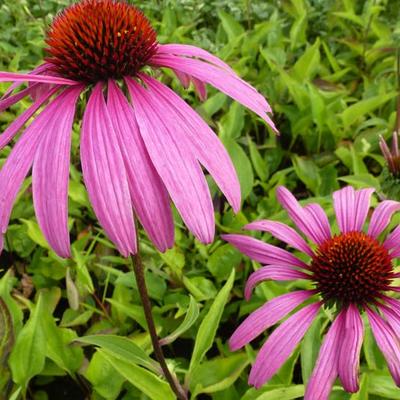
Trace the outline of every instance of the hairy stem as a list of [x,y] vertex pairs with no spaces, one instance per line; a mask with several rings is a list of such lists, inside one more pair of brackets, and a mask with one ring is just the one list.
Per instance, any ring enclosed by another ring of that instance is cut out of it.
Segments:
[[170,372],[166,363],[160,343],[157,334],[151,308],[151,304],[146,285],[143,265],[138,251],[138,253],[132,256],[133,267],[139,292],[143,307],[146,320],[154,351],[157,359],[160,365],[166,380],[167,380],[171,388],[179,400],[188,400],[185,392],[175,377]]

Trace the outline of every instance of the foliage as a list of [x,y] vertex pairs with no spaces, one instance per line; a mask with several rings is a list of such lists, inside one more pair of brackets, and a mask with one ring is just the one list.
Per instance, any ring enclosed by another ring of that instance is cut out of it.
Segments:
[[[333,217],[328,196],[343,183],[351,183],[357,187],[372,186],[383,196],[380,176],[384,163],[378,145],[378,134],[388,138],[396,124],[398,81],[396,69],[397,49],[400,33],[399,7],[391,0],[275,0],[148,0],[139,5],[151,19],[159,33],[160,42],[192,43],[216,53],[268,98],[275,112],[274,119],[282,134],[278,138],[255,116],[211,88],[207,102],[200,104],[192,90],[185,92],[171,74],[165,81],[189,101],[216,131],[232,156],[241,181],[244,202],[242,212],[235,216],[211,181],[217,214],[218,233],[237,232],[248,221],[267,217],[289,222],[274,198],[276,185],[285,184],[300,198],[317,198]],[[89,395],[94,399],[173,399],[173,394],[159,375],[159,366],[151,357],[151,345],[129,260],[120,258],[97,224],[83,185],[78,158],[79,130],[77,125],[74,133],[69,201],[73,259],[61,260],[49,248],[39,229],[34,216],[28,179],[14,209],[6,240],[6,249],[0,258],[0,398],[77,399]],[[301,398],[316,357],[325,325],[317,319],[301,346],[272,380],[258,392],[247,385],[248,368],[261,342],[234,354],[229,351],[226,341],[243,316],[267,300],[299,284],[261,284],[250,302],[243,300],[243,285],[247,276],[256,266],[218,238],[208,247],[192,239],[176,215],[176,246],[165,254],[158,253],[142,232],[139,240],[159,335],[166,338],[164,343],[169,365],[190,390],[192,399],[235,400],[292,399]],[[45,27],[58,10],[70,2],[66,0],[3,0],[0,5],[0,69],[12,71],[26,71],[39,64],[43,54]],[[396,389],[369,332],[364,345],[360,394],[348,395],[336,386],[331,399],[400,399],[400,391]],[[29,104],[23,102],[0,115],[1,130]],[[0,153],[0,166],[10,151],[9,147]]]

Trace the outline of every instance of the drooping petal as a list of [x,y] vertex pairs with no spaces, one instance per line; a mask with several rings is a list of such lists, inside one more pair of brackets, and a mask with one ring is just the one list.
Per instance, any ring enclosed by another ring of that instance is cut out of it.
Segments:
[[379,315],[370,309],[366,307],[369,322],[374,336],[378,346],[383,354],[387,362],[389,370],[397,386],[400,386],[400,346],[399,341],[394,331]]
[[88,102],[83,118],[81,144],[81,157],[83,176],[93,208],[100,223],[111,240],[115,243],[122,255],[126,256],[136,252],[136,238],[131,200],[124,162],[118,143],[118,137],[114,129],[102,92],[102,83],[98,83],[93,90]]
[[205,101],[207,98],[207,89],[205,84],[201,81],[195,78],[193,78],[192,81],[197,93],[199,98],[201,101]]
[[383,295],[382,297],[387,304],[400,316],[400,301],[397,299],[387,296]]
[[252,291],[257,284],[263,281],[267,280],[271,280],[284,281],[298,279],[310,279],[311,276],[297,269],[290,267],[282,265],[269,265],[259,269],[251,274],[246,283],[245,290],[245,298],[248,300],[251,296]]
[[351,227],[354,225],[355,219],[355,192],[354,187],[348,186],[344,188],[333,193],[333,200],[336,217],[339,228],[342,233],[346,233],[351,231]]
[[382,313],[387,322],[397,337],[397,339],[400,339],[400,314],[395,310],[388,307],[384,305],[379,305],[379,309]]
[[180,44],[166,44],[164,45],[159,45],[157,49],[157,54],[166,54],[179,56],[190,57],[195,57],[207,61],[228,71],[233,74],[235,74],[231,67],[219,58],[215,56],[207,51],[201,48],[192,45]]
[[251,370],[248,382],[258,388],[266,382],[275,374],[296,348],[315,318],[320,308],[320,303],[314,303],[305,307],[293,315],[278,327],[274,331],[263,345],[258,354],[255,362]]
[[0,233],[4,234],[7,228],[13,204],[23,181],[31,168],[37,149],[43,137],[51,128],[60,116],[60,103],[57,97],[34,119],[17,142],[0,171]]
[[344,323],[342,329],[341,345],[339,358],[338,359],[338,374],[344,388],[348,392],[353,393],[359,391],[359,375],[360,353],[362,345],[364,328],[362,319],[356,306],[352,304],[345,310]]
[[[43,63],[35,68],[29,72],[28,71],[28,75],[33,75],[40,74],[43,72],[47,72],[50,68],[50,64],[48,63]],[[10,96],[12,92],[23,84],[23,82],[14,82],[14,83],[10,85],[10,86],[1,98],[2,100],[5,99]],[[30,92],[32,88],[35,89],[34,86],[39,84],[34,82],[28,84],[28,88],[26,90]]]
[[179,80],[182,86],[186,89],[189,87],[191,79],[190,80],[190,76],[184,73],[182,73],[178,71],[174,71],[175,74]]
[[289,190],[282,186],[279,186],[276,191],[277,199],[286,210],[289,216],[299,229],[308,237],[317,244],[321,244],[329,238],[325,229],[321,229],[321,223],[316,223],[314,215],[309,211],[307,211],[303,208],[302,208],[298,202]]
[[217,136],[196,112],[182,99],[174,92],[166,86],[154,79],[142,74],[141,77],[148,86],[148,92],[153,94],[152,102],[157,102],[157,108],[164,110],[177,122],[176,128],[174,135],[182,142],[186,140],[193,154],[198,160],[209,172],[236,212],[240,209],[241,198],[240,185],[235,169],[228,153]]
[[277,221],[267,220],[259,220],[246,225],[244,228],[250,230],[258,230],[265,231],[270,233],[278,239],[286,243],[294,248],[303,252],[313,258],[313,252],[307,243],[294,229],[283,223]]
[[390,200],[386,200],[378,204],[373,213],[371,219],[368,230],[368,234],[375,239],[388,225],[392,216],[395,212],[400,210],[400,202]]
[[251,110],[261,117],[277,133],[277,129],[271,119],[267,114],[271,109],[265,98],[252,87],[237,76],[229,72],[225,69],[197,59],[192,59],[180,57],[169,54],[157,54],[151,59],[152,64],[156,66],[167,67],[187,74],[203,82],[210,84]]
[[265,243],[260,240],[248,236],[237,234],[226,234],[221,236],[225,240],[237,248],[238,250],[252,259],[263,264],[271,264],[289,266],[295,266],[307,269],[307,265],[289,252],[278,247]]
[[141,223],[151,239],[160,251],[164,251],[174,245],[174,229],[173,218],[168,194],[150,159],[140,134],[133,110],[123,93],[113,81],[109,81],[108,90],[108,99],[107,104],[114,129],[118,137],[119,145],[124,159],[133,207]]
[[338,360],[340,352],[341,340],[344,323],[344,314],[342,311],[333,322],[323,341],[315,367],[306,388],[304,400],[328,400],[331,390],[335,380],[338,375]]
[[229,344],[232,351],[238,350],[239,349],[247,344],[266,330],[277,323],[289,313],[312,296],[315,292],[304,290],[288,293],[272,299],[250,314],[239,326],[235,331],[229,340]]
[[0,82],[37,82],[54,84],[61,85],[78,85],[78,82],[72,80],[54,76],[41,75],[23,74],[8,72],[4,72],[0,71]]
[[152,162],[166,187],[173,201],[187,226],[199,240],[205,243],[210,243],[214,237],[214,210],[208,186],[201,168],[193,152],[193,148],[182,134],[182,127],[175,117],[159,107],[154,93],[147,90],[132,79],[126,79],[131,96],[136,117],[141,134]]
[[35,210],[39,225],[50,245],[60,257],[70,257],[70,243],[68,225],[68,192],[70,157],[71,137],[76,104],[83,87],[65,89],[57,98],[58,110],[58,116],[53,118],[53,125],[48,127],[48,133],[44,137],[39,146],[34,159],[32,175],[33,197]]
[[389,251],[391,250],[400,248],[400,226],[397,226],[387,237],[383,244],[384,247]]
[[44,103],[59,89],[53,89],[41,95],[35,102],[35,103],[26,110],[14,120],[0,136],[0,150],[4,148],[16,135],[25,124]]
[[15,94],[6,98],[0,100],[0,112],[2,112],[13,105],[17,103],[22,99],[29,95],[31,90],[30,88],[26,88]]

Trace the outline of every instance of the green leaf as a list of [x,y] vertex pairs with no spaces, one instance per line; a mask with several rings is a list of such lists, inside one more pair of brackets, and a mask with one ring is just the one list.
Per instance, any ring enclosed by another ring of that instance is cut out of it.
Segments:
[[8,356],[11,351],[14,340],[14,334],[12,321],[12,317],[5,301],[0,297],[0,393],[4,393],[7,384],[10,378],[10,374],[8,368],[6,367],[7,363]]
[[384,104],[391,99],[396,96],[397,96],[397,92],[391,92],[386,94],[382,94],[363,100],[359,101],[345,109],[342,114],[342,119],[345,126],[347,128],[354,123],[361,117],[373,111]]
[[28,237],[29,235],[30,239],[40,246],[47,249],[50,249],[50,247],[42,232],[39,227],[39,225],[35,222],[31,220],[27,220],[21,218],[21,220],[27,227]]
[[232,41],[236,39],[241,35],[244,33],[244,28],[230,15],[223,11],[218,11],[218,15],[221,21],[223,28],[227,35],[229,40]]
[[314,162],[312,160],[296,156],[292,158],[294,169],[297,175],[300,179],[313,194],[318,195],[318,190],[320,186],[321,182],[318,169]]
[[242,400],[289,400],[303,398],[305,389],[304,385],[294,385],[292,386],[283,387],[275,388],[267,388],[259,390],[252,389],[243,396]]
[[310,327],[301,343],[301,366],[302,376],[303,382],[307,382],[314,368],[316,359],[317,359],[319,353],[321,342],[321,331],[322,327],[321,318],[317,318]]
[[40,291],[38,301],[32,312],[28,321],[21,330],[16,340],[16,342],[10,356],[9,363],[12,373],[14,381],[25,389],[30,379],[41,372],[45,366],[46,343],[46,339],[42,325],[43,317],[46,308],[43,299],[43,295]]
[[191,328],[198,318],[199,314],[199,306],[195,299],[190,295],[190,301],[185,317],[183,321],[176,330],[167,336],[160,340],[160,345],[165,345],[173,343],[178,337]]
[[88,335],[90,336],[85,336],[75,339],[76,342],[79,342],[94,345],[106,350],[114,357],[143,366],[153,371],[157,372],[160,370],[158,364],[147,355],[142,349],[129,339],[125,337],[113,335]]
[[212,393],[223,390],[231,386],[240,375],[243,370],[250,362],[247,355],[238,353],[225,358],[218,358],[210,361],[206,361],[193,369],[192,378],[190,382],[191,391],[193,396],[202,393]]
[[227,279],[232,270],[238,266],[242,259],[242,256],[240,252],[232,246],[228,244],[224,244],[216,249],[209,257],[207,263],[207,267],[210,272],[218,279]]
[[351,395],[350,400],[368,400],[368,376],[365,372],[364,374],[362,374],[360,381],[360,388],[358,392]]
[[230,105],[228,113],[221,119],[221,124],[223,129],[222,136],[227,137],[234,139],[240,138],[242,131],[244,127],[244,108],[238,102],[234,102]]
[[112,400],[116,399],[121,391],[125,379],[116,371],[100,352],[96,352],[91,359],[88,367],[85,372],[85,376],[93,387],[94,391],[101,395],[104,398],[108,400]]
[[345,182],[358,188],[368,187],[372,187],[378,190],[380,189],[380,184],[378,179],[373,176],[369,174],[359,174],[357,175],[353,175],[343,176],[339,178],[341,180]]
[[176,398],[167,382],[164,381],[157,376],[145,369],[136,365],[131,362],[125,361],[120,358],[115,357],[112,353],[104,349],[99,349],[98,351],[115,369],[123,377],[130,383],[137,388],[151,399],[154,400],[175,400]]
[[231,157],[237,173],[241,187],[242,201],[246,199],[251,192],[253,187],[254,181],[254,176],[250,160],[242,148],[232,139],[226,136],[222,137],[222,141]]
[[400,399],[400,392],[398,387],[394,383],[392,378],[388,372],[378,371],[368,373],[368,393],[373,395],[380,396],[387,399],[396,400]]
[[254,168],[258,176],[262,181],[266,181],[268,177],[269,173],[269,169],[268,165],[261,155],[257,148],[256,144],[252,141],[250,137],[248,137],[248,141],[250,153],[250,157]]
[[293,68],[293,75],[298,81],[303,82],[312,79],[317,71],[319,67],[320,59],[320,54],[319,50],[320,46],[320,41],[318,37],[313,45],[308,47],[302,56],[298,59]]
[[210,349],[213,343],[218,326],[220,321],[231,290],[233,286],[236,271],[232,270],[231,274],[226,283],[216,297],[207,314],[200,325],[195,341],[194,348],[189,368],[189,377],[193,369],[193,368],[200,364],[208,350]]

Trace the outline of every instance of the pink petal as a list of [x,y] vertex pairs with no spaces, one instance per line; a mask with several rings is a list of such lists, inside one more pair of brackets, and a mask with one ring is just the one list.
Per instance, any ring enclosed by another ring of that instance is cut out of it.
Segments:
[[199,161],[210,173],[236,212],[240,210],[241,197],[240,184],[235,169],[228,153],[217,136],[196,112],[182,99],[170,89],[156,80],[145,75],[141,75],[148,88],[149,93],[154,93],[153,102],[157,102],[157,108],[165,110],[180,126],[176,125],[174,135],[182,142],[186,141],[192,152]]
[[398,299],[392,298],[388,296],[382,295],[384,296],[382,296],[385,302],[399,315],[400,315],[400,302]]
[[387,237],[383,244],[384,247],[388,250],[396,249],[400,248],[400,226],[397,226]]
[[397,386],[400,386],[400,350],[399,341],[393,329],[376,313],[368,308],[366,310],[371,328],[372,331],[378,346],[382,352],[387,362],[389,370]]
[[276,329],[274,331],[263,345],[258,354],[255,362],[251,370],[249,378],[249,384],[253,385],[258,389],[273,376],[290,356],[297,346],[314,320],[320,308],[320,303],[314,303],[305,307],[290,317]]
[[164,45],[159,45],[157,49],[157,54],[163,54],[179,56],[190,57],[195,57],[207,61],[228,71],[232,74],[236,74],[235,73],[230,66],[217,57],[205,50],[195,46],[182,44],[168,44]]
[[207,89],[205,84],[201,81],[195,78],[193,78],[192,81],[193,83],[200,100],[204,102],[207,98]]
[[274,325],[286,315],[312,296],[315,292],[304,290],[284,294],[269,301],[250,314],[238,327],[230,338],[229,343],[231,350],[234,351],[239,349],[247,344],[267,329]]
[[141,223],[151,239],[160,251],[164,251],[173,246],[174,242],[174,223],[168,194],[150,159],[140,134],[133,110],[126,98],[115,82],[109,80],[108,91],[108,100],[107,104],[114,129],[118,137],[119,145],[125,164],[133,207]]
[[8,225],[13,204],[22,184],[32,165],[35,154],[43,137],[59,117],[60,105],[56,98],[34,119],[17,142],[0,171],[0,186],[2,189],[0,192],[0,234],[5,234]]
[[398,340],[400,337],[400,315],[397,311],[390,308],[384,305],[379,305],[379,309],[382,313],[390,327],[391,327],[397,338]]
[[10,143],[10,142],[16,135],[19,131],[34,114],[58,89],[54,89],[42,94],[42,96],[35,101],[35,103],[14,120],[0,136],[0,150]]
[[315,367],[306,388],[304,400],[328,400],[330,392],[338,374],[338,362],[340,351],[343,328],[345,323],[343,310],[333,322],[323,341]]
[[118,137],[114,129],[102,92],[102,83],[98,83],[93,90],[88,102],[83,118],[81,144],[81,160],[84,179],[93,208],[100,223],[111,240],[115,243],[122,255],[126,256],[136,252],[136,236],[127,176],[123,158],[118,143]]
[[339,228],[342,233],[347,233],[353,231],[361,231],[367,217],[370,206],[370,202],[371,196],[375,189],[368,188],[355,191],[351,185],[333,193],[334,206]]
[[60,257],[70,257],[70,243],[68,225],[68,192],[70,157],[71,137],[76,104],[83,87],[67,89],[52,103],[58,105],[58,115],[53,117],[52,125],[47,126],[48,133],[44,137],[40,144],[35,156],[32,175],[33,197],[36,214],[39,225],[50,245]]
[[226,234],[220,237],[234,246],[241,252],[254,260],[264,264],[272,264],[288,266],[295,266],[307,269],[307,265],[287,251],[278,247],[269,244],[248,236],[236,234]]
[[263,281],[267,280],[271,280],[284,281],[298,279],[309,279],[312,277],[305,273],[294,268],[282,265],[269,265],[259,269],[251,274],[246,283],[245,290],[245,297],[247,301],[251,298],[252,291],[257,284]]
[[316,231],[320,240],[329,240],[331,237],[331,231],[329,221],[327,216],[325,212],[320,205],[315,203],[312,203],[305,206],[304,209],[309,215],[313,222],[313,225],[319,228]]
[[205,177],[193,151],[193,147],[184,136],[181,121],[177,120],[177,116],[169,113],[167,109],[160,107],[156,94],[151,90],[147,90],[132,79],[126,79],[131,96],[136,117],[142,137],[154,166],[160,176],[185,223],[198,239],[204,243],[210,243],[214,237],[214,213],[212,201]]
[[309,246],[303,238],[292,228],[283,223],[277,221],[267,220],[259,220],[246,225],[244,228],[250,230],[256,230],[265,231],[270,233],[278,239],[286,243],[294,248],[303,252],[313,258],[313,252]]
[[289,216],[292,220],[302,232],[317,244],[321,244],[331,237],[329,236],[325,230],[324,225],[316,221],[314,214],[309,209],[308,211],[301,207],[298,202],[289,190],[282,186],[279,186],[276,191],[277,199],[286,210]]
[[15,94],[6,98],[1,99],[0,102],[0,112],[2,112],[13,105],[17,103],[28,95],[30,94],[31,90],[30,88],[26,88]]
[[364,328],[362,319],[356,306],[351,304],[345,311],[344,322],[342,329],[342,331],[340,355],[338,359],[338,374],[344,388],[347,392],[356,393],[359,389],[359,375],[360,353],[363,340]]
[[368,230],[368,234],[375,239],[387,227],[390,221],[392,216],[395,212],[400,210],[400,203],[396,201],[387,200],[378,204],[373,213],[371,219]]
[[[49,70],[51,65],[47,63],[43,63],[29,72],[28,71],[28,75],[32,75],[41,74],[41,73]],[[1,98],[2,99],[9,97],[14,90],[22,85],[24,83],[18,82],[14,82],[7,90],[5,93]],[[30,92],[31,90],[38,83],[31,83],[27,86],[29,86],[26,90]]]
[[165,54],[158,54],[150,61],[156,66],[167,67],[187,74],[199,80],[212,85],[221,91],[234,99],[260,116],[276,132],[278,131],[273,122],[267,114],[271,109],[265,98],[252,87],[237,76],[220,67],[195,59],[184,58]]
[[60,85],[78,85],[78,82],[72,80],[59,77],[42,75],[22,74],[17,73],[5,72],[0,71],[0,82],[35,82],[48,83]]
[[184,73],[182,73],[178,71],[174,71],[175,74],[179,80],[182,86],[186,89],[189,87],[191,79],[190,80],[190,76]]
[[355,219],[354,224],[352,228],[353,231],[361,231],[367,218],[370,207],[370,203],[371,197],[375,190],[376,189],[370,188],[363,189],[355,191]]
[[338,225],[341,232],[344,233],[350,232],[355,220],[354,203],[355,205],[355,192],[353,187],[348,186],[344,188],[333,193],[334,208],[335,210]]

